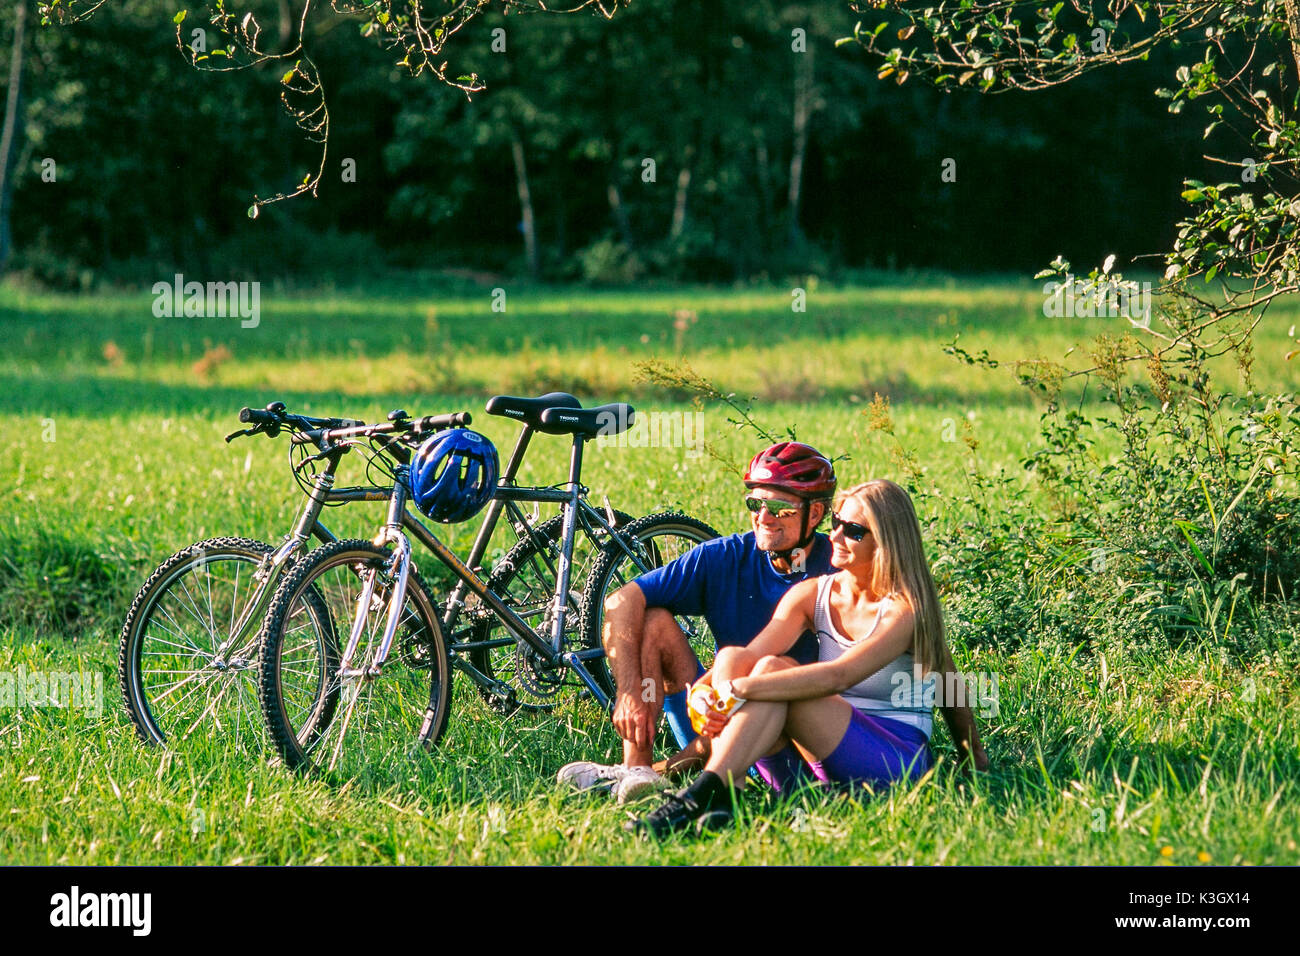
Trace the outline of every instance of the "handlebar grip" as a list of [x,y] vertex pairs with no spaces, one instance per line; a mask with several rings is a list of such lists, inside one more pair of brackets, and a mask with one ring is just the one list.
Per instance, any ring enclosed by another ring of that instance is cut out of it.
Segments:
[[251,423],[261,425],[268,425],[277,423],[278,420],[276,416],[263,410],[244,407],[239,412],[239,420],[243,423]]
[[457,412],[457,413],[429,416],[424,417],[413,422],[412,431],[419,432],[434,431],[448,428],[468,426],[473,421],[471,412]]

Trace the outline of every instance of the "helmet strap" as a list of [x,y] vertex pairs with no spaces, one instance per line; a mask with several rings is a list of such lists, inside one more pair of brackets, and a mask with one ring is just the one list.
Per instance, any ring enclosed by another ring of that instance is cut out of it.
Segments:
[[788,561],[793,565],[799,558],[805,557],[810,550],[816,532],[809,528],[809,520],[810,503],[808,499],[802,499],[800,514],[800,540],[796,545],[790,548],[771,552],[775,557]]

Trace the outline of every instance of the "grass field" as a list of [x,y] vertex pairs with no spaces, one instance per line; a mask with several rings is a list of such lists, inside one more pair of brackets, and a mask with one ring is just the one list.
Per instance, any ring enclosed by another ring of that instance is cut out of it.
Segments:
[[[994,770],[966,779],[945,758],[923,782],[859,801],[808,792],[780,804],[750,792],[736,830],[705,840],[641,844],[622,833],[623,808],[556,791],[553,774],[567,760],[614,758],[614,732],[590,705],[504,719],[489,713],[465,680],[455,688],[452,722],[443,745],[399,774],[332,789],[221,739],[194,740],[165,753],[139,744],[121,708],[115,670],[118,630],[133,593],[156,563],[195,539],[227,533],[277,540],[287,529],[298,500],[279,440],[222,441],[240,407],[279,399],[306,413],[377,419],[396,406],[418,415],[467,408],[500,448],[512,440],[511,423],[480,413],[487,396],[565,388],[590,403],[631,398],[641,411],[692,412],[687,397],[641,380],[635,362],[679,358],[723,389],[754,400],[758,421],[850,457],[837,465],[843,483],[889,474],[888,446],[861,413],[877,392],[891,397],[898,437],[918,454],[936,488],[958,490],[973,452],[956,437],[961,421],[973,424],[981,468],[1024,476],[1020,462],[1036,436],[1040,409],[1006,366],[991,370],[959,363],[942,351],[955,335],[968,353],[1059,360],[1100,332],[1125,333],[1127,319],[1044,319],[1040,284],[886,277],[861,288],[808,288],[807,312],[791,312],[791,289],[659,289],[638,293],[508,287],[506,312],[493,313],[491,290],[408,281],[371,289],[309,294],[263,290],[259,326],[241,329],[238,318],[154,319],[147,293],[68,298],[0,287],[0,418],[10,451],[0,462],[0,674],[60,671],[102,676],[102,709],[0,708],[0,862],[9,863],[985,863],[1292,863],[1300,861],[1295,630],[1259,653],[1229,658],[1203,642],[1172,651],[1064,646],[1026,634],[1016,646],[955,645],[958,666],[998,675],[998,714],[979,720]],[[632,514],[679,506],[725,531],[744,528],[737,471],[762,442],[716,403],[700,410],[700,447],[593,447],[586,460],[585,483]],[[1296,380],[1283,355],[1300,303],[1279,304],[1258,332],[1254,378],[1264,388]],[[548,484],[563,478],[564,442],[539,438],[522,477]],[[328,517],[337,534],[370,537],[381,511],[359,504]],[[453,547],[467,550],[472,528],[447,529]],[[935,730],[938,751],[951,751],[945,729]]]

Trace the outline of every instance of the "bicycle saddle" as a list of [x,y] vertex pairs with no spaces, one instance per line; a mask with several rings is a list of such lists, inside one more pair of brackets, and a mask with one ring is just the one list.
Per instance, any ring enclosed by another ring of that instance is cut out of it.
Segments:
[[598,435],[615,435],[627,430],[635,421],[634,407],[626,403],[613,403],[586,409],[555,407],[543,411],[540,417],[543,430],[557,434],[561,433],[578,434],[592,439]]
[[549,434],[559,434],[566,433],[567,429],[557,430],[543,426],[541,418],[542,413],[552,408],[581,409],[581,402],[571,394],[560,392],[551,392],[536,398],[529,398],[501,395],[493,396],[487,403],[485,410],[490,414],[512,418]]

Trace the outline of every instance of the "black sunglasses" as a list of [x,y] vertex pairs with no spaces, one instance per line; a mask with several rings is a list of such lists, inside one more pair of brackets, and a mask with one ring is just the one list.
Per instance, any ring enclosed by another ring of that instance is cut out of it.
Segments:
[[801,504],[775,499],[752,497],[746,497],[745,502],[748,510],[757,515],[765,506],[770,516],[780,519],[800,511]]
[[831,517],[831,531],[842,530],[846,539],[858,542],[862,541],[864,537],[871,534],[869,528],[857,523],[843,520],[838,515],[833,513]]

